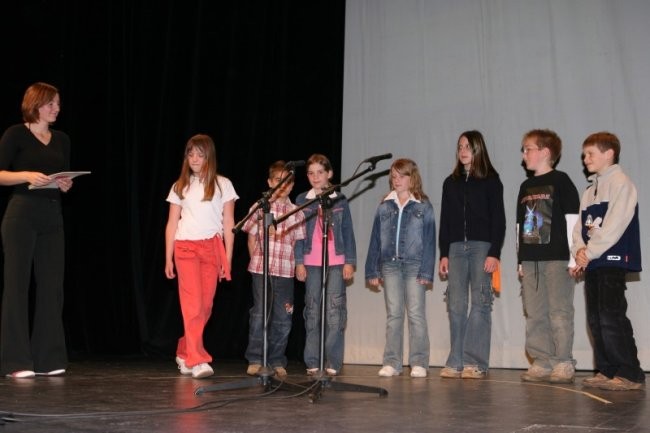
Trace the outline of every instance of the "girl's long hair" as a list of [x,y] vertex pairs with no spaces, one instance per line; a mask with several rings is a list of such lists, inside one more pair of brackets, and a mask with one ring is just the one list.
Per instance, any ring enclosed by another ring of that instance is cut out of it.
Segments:
[[[481,133],[475,130],[472,130],[461,133],[456,143],[459,143],[461,138],[463,137],[467,138],[473,156],[470,169],[470,174],[475,178],[482,179],[490,176],[499,175],[491,163],[484,139]],[[452,178],[462,178],[466,175],[464,166],[457,157],[456,159],[457,163],[452,173]]]
[[[417,164],[412,160],[404,158],[394,160],[391,166],[390,171],[394,170],[398,173],[402,175],[410,176],[410,183],[409,190],[417,200],[428,200],[428,196],[423,192],[422,179]],[[391,192],[393,190],[392,179],[389,173],[389,184]]]
[[203,201],[211,201],[215,192],[215,186],[221,190],[218,184],[217,163],[215,147],[213,140],[207,135],[203,134],[197,134],[190,138],[187,143],[185,149],[183,162],[180,176],[174,185],[174,192],[182,199],[184,198],[183,193],[190,184],[192,173],[188,159],[189,154],[192,150],[196,150],[202,153],[205,157],[205,162],[199,175],[200,179],[204,185],[204,194]]

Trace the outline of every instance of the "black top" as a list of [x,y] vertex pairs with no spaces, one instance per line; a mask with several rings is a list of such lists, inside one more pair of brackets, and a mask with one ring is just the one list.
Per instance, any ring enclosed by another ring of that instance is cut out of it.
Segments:
[[478,179],[471,176],[456,179],[450,176],[443,183],[439,237],[440,258],[448,257],[449,247],[452,242],[473,241],[483,241],[492,243],[487,255],[499,259],[505,234],[506,221],[503,200],[503,186],[498,175],[492,175],[482,179]]
[[576,187],[566,173],[557,170],[553,170],[546,174],[529,178],[522,183],[519,191],[517,204],[518,244],[518,261],[536,261],[569,260],[569,253],[567,231],[566,214],[578,214],[579,208],[579,197]]
[[[70,139],[64,132],[50,129],[52,135],[49,144],[45,145],[23,124],[12,125],[7,129],[0,140],[0,170],[19,171],[31,171],[40,172],[47,175],[69,170],[70,162]],[[60,197],[60,189],[52,188],[29,190],[28,183],[22,183],[14,186],[13,194],[20,194],[56,198]]]

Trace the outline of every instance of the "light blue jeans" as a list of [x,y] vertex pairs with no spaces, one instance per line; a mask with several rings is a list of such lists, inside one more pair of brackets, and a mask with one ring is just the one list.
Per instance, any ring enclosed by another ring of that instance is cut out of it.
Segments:
[[[347,321],[346,288],[342,273],[343,265],[329,266],[326,291],[326,313],[324,354],[323,367],[340,371],[343,363],[344,347],[344,333]],[[305,300],[304,317],[306,332],[306,339],[304,353],[304,358],[307,368],[315,368],[320,367],[320,323],[322,282],[321,266],[306,266],[307,276],[305,283]]]
[[409,340],[409,363],[411,367],[417,366],[428,368],[430,348],[425,308],[425,298],[426,286],[418,283],[416,279],[420,268],[420,262],[406,263],[401,261],[385,262],[381,267],[387,316],[386,331],[386,343],[383,358],[383,366],[389,365],[401,373],[403,364],[403,349],[404,319],[405,311],[408,318]]
[[446,296],[450,325],[450,333],[451,347],[446,366],[460,370],[467,366],[477,366],[482,371],[488,371],[491,339],[491,315],[493,300],[493,294],[491,284],[491,274],[484,271],[484,265],[490,246],[489,242],[478,241],[452,242],[449,251],[449,262],[448,285]]
[[574,292],[575,282],[568,272],[567,267],[567,261],[542,261],[538,262],[524,261],[522,265],[523,274],[522,285],[522,294],[526,320],[526,342],[525,347],[534,364],[546,369],[551,369],[557,364],[563,362],[571,362],[575,364],[572,355],[572,350],[574,335]]

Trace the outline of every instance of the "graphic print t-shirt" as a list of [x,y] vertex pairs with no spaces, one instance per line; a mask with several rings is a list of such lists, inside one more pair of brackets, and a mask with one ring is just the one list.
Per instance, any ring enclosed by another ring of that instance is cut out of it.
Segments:
[[521,242],[525,244],[549,244],[551,240],[551,229],[553,222],[553,193],[554,189],[553,185],[546,185],[538,187],[532,187],[527,190],[525,195],[521,200],[521,204],[525,209],[524,218],[521,233]]
[[555,170],[543,175],[532,177],[523,182],[520,188],[517,202],[518,254],[519,261],[569,260],[569,253],[565,214],[578,214],[579,204],[579,198],[577,190],[568,176],[562,172]]

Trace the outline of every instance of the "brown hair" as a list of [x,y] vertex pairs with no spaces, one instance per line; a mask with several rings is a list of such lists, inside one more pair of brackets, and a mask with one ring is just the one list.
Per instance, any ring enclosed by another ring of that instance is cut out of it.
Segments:
[[616,135],[605,131],[601,132],[595,133],[588,136],[583,143],[583,148],[587,146],[594,145],[602,152],[612,149],[614,154],[614,163],[618,165],[620,153],[620,141]]
[[[472,159],[470,171],[471,175],[476,178],[481,179],[485,178],[491,175],[499,175],[491,163],[484,139],[481,133],[475,129],[461,133],[457,141],[457,145],[459,143],[461,138],[463,137],[467,138],[473,156]],[[464,165],[457,159],[457,163],[452,174],[452,178],[460,178],[464,176]]]
[[309,166],[316,163],[321,165],[327,171],[333,171],[332,166],[329,160],[325,155],[319,154],[312,154],[307,161],[306,166],[308,170]]
[[[417,164],[412,160],[404,158],[394,160],[391,166],[391,171],[394,170],[401,175],[410,176],[410,181],[409,190],[417,200],[428,200],[427,196],[423,191],[422,181]],[[389,175],[389,185],[391,190],[393,190],[392,179]]]
[[53,100],[58,93],[59,93],[57,88],[49,84],[41,82],[37,82],[28,87],[25,92],[21,106],[23,120],[28,123],[34,123],[38,122],[40,117],[39,113],[39,109]]
[[215,192],[215,185],[221,190],[218,184],[217,164],[215,146],[213,141],[208,135],[198,134],[190,138],[185,147],[184,158],[181,171],[179,178],[174,185],[174,192],[183,200],[183,192],[189,186],[192,174],[188,159],[189,153],[193,150],[199,150],[205,157],[205,163],[201,169],[200,178],[204,185],[204,196],[203,201],[211,201]]
[[[306,170],[308,174],[309,169],[312,164],[319,164],[323,167],[325,171],[329,172],[333,172],[333,169],[331,163],[328,158],[324,155],[320,154],[312,154],[307,161],[306,166]],[[328,186],[331,186],[331,184],[328,180]]]
[[534,129],[523,135],[522,142],[523,147],[523,142],[530,138],[534,138],[538,149],[548,149],[550,154],[550,164],[552,168],[556,165],[560,158],[562,150],[562,142],[559,136],[554,131],[546,129]]
[[[285,168],[287,163],[283,160],[278,160],[270,165],[268,171],[268,180],[274,180],[274,175],[278,173],[282,175],[283,172],[288,174],[288,170]],[[294,183],[294,176],[293,176],[284,183]]]

